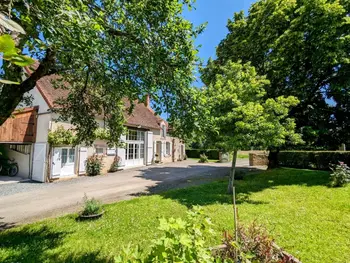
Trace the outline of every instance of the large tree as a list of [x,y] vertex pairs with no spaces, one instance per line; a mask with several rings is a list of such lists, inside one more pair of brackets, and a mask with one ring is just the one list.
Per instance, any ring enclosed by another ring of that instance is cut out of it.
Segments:
[[302,147],[316,148],[318,147],[333,148],[345,141],[349,144],[350,132],[349,111],[350,69],[349,65],[350,31],[350,1],[346,0],[260,0],[252,5],[247,16],[242,12],[235,14],[233,19],[229,21],[227,27],[229,32],[217,48],[217,59],[208,62],[208,66],[203,71],[202,79],[207,85],[211,83],[216,73],[216,69],[230,60],[235,61],[250,62],[260,75],[266,75],[272,84],[267,88],[266,97],[274,97],[282,95],[299,97],[300,103],[290,114],[296,119],[297,126],[307,144]]
[[27,92],[34,88],[36,82],[45,75],[56,74],[54,85],[69,90],[69,97],[62,101],[57,101],[57,109],[62,119],[68,120],[76,126],[79,141],[92,141],[97,126],[95,115],[104,116],[106,127],[110,130],[112,141],[118,141],[123,123],[123,98],[127,98],[131,101],[142,98],[149,93],[159,110],[165,109],[174,116],[183,111],[182,106],[190,104],[190,98],[186,96],[193,78],[193,67],[197,51],[194,45],[194,39],[203,27],[193,28],[192,24],[181,16],[183,9],[192,7],[192,0],[140,0],[136,1],[122,0],[25,0],[4,0],[0,7],[0,13],[16,22],[24,29],[25,34],[16,32],[8,28],[1,27],[2,34],[10,35],[16,42],[16,48],[27,53],[31,57],[37,59],[40,63],[38,67],[32,67],[32,74],[23,79],[23,70],[9,61],[3,61],[0,73],[0,78],[19,82],[19,84],[4,84],[0,86],[0,125],[8,118]]
[[207,120],[211,125],[208,125],[207,135],[217,147],[225,151],[233,153],[232,166],[228,188],[228,192],[232,193],[233,187],[237,154],[238,150],[247,149],[254,147],[279,147],[287,143],[295,144],[302,142],[300,135],[295,132],[295,124],[294,119],[288,117],[289,112],[292,107],[296,106],[299,102],[295,97],[291,96],[286,97],[282,96],[265,99],[266,90],[271,83],[263,76],[257,75],[255,68],[249,64],[242,64],[229,61],[224,65],[218,68],[211,84],[202,91],[207,99],[206,105],[207,109]]

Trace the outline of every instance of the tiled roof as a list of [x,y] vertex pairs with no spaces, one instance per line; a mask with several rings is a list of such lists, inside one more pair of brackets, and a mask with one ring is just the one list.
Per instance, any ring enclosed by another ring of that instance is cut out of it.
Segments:
[[55,102],[59,99],[64,99],[68,97],[69,91],[70,90],[64,89],[55,89],[53,85],[54,81],[59,79],[59,76],[55,75],[48,75],[50,76],[45,76],[38,80],[36,84],[37,87],[39,91],[50,108],[54,108],[55,106]]
[[[126,126],[137,127],[151,129],[160,129],[159,120],[163,120],[157,115],[155,115],[154,111],[142,103],[135,102],[135,106],[133,111],[131,114],[125,113],[126,122]],[[69,90],[64,89],[60,89],[54,88],[53,81],[60,77],[56,75],[50,75],[42,78],[38,81],[36,86],[50,108],[55,108],[55,101],[66,98],[69,94]],[[125,99],[125,106],[128,107],[130,106],[130,102]]]
[[[135,106],[132,113],[131,114],[125,113],[125,117],[127,121],[126,124],[128,126],[133,126],[135,127],[140,126],[145,128],[160,129],[160,127],[158,121],[158,116],[154,114],[154,113],[150,108],[146,107],[143,103],[139,103],[135,102]],[[126,101],[125,102],[125,106],[128,107],[130,106],[130,102]]]

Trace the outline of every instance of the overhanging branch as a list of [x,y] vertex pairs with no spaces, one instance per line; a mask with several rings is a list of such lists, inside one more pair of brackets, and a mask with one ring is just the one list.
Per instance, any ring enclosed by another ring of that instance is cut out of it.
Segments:
[[24,81],[20,84],[20,90],[23,92],[27,92],[31,90],[39,79],[47,75],[51,72],[52,72],[52,68],[55,64],[55,51],[54,51],[49,48],[49,49],[46,50],[46,55],[42,62],[40,62],[40,64],[38,68]]

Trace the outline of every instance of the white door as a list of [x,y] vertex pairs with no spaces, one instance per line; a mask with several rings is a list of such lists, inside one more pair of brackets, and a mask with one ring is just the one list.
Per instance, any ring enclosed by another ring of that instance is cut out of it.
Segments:
[[70,176],[75,174],[74,170],[75,166],[75,148],[67,147],[55,147],[53,151],[52,161],[53,159],[52,168],[52,177],[59,177]]
[[41,182],[45,182],[45,168],[46,156],[46,152],[47,144],[45,143],[35,143],[34,145],[33,158],[32,181],[33,180]]
[[145,164],[144,157],[145,159],[145,132],[143,131],[137,130],[133,130],[129,129],[126,138],[125,160],[125,166],[133,167],[134,166],[141,166]]
[[84,174],[86,173],[86,169],[87,153],[87,148],[85,147],[80,147],[79,154],[79,174]]
[[138,142],[136,143],[127,143],[126,152],[125,151],[126,161],[126,166],[132,167],[133,166],[140,166],[144,165],[144,158],[145,152],[144,143]]
[[149,165],[152,164],[153,160],[153,132],[146,132],[146,150],[146,157],[147,163],[145,164]]
[[53,149],[52,166],[52,177],[59,177],[61,172],[61,161],[62,149],[60,148],[55,148]]
[[70,176],[76,174],[74,173],[75,161],[75,148],[62,148],[62,152],[61,171],[61,176]]

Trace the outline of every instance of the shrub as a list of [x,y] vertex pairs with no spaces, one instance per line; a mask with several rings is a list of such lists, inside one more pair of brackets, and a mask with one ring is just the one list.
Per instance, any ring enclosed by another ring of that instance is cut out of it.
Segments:
[[100,174],[101,173],[102,165],[102,156],[94,155],[89,157],[88,157],[86,165],[86,172],[88,176],[95,176]]
[[115,155],[114,160],[109,170],[109,172],[113,172],[117,171],[120,166],[121,157],[120,156],[116,156]]
[[306,169],[329,170],[329,164],[333,163],[343,162],[350,165],[350,152],[332,151],[283,151],[278,154],[278,160],[280,166],[296,168]]
[[160,224],[159,228],[163,234],[159,239],[152,241],[152,245],[149,253],[144,257],[140,256],[144,253],[139,247],[134,249],[130,248],[130,246],[122,251],[121,255],[115,258],[115,263],[136,262],[195,262],[205,262],[210,263],[217,262],[212,255],[210,249],[205,246],[206,241],[205,237],[211,235],[214,231],[210,228],[212,224],[209,218],[204,215],[202,209],[198,207],[194,207],[193,210],[187,211],[187,220],[170,218],[169,220],[163,219],[165,218],[160,219]]
[[89,200],[86,194],[85,195],[83,199],[84,203],[83,209],[81,213],[81,214],[86,216],[89,215],[94,215],[98,214],[102,211],[102,207],[101,203],[97,200],[93,198]]
[[[269,236],[264,228],[256,224],[251,225],[248,229],[241,227],[239,229],[239,242],[234,241],[232,237],[226,233],[223,246],[211,249],[206,246],[207,238],[211,238],[214,232],[211,228],[212,224],[210,218],[206,217],[200,207],[194,207],[192,210],[188,211],[186,220],[170,218],[169,220],[161,218],[159,228],[162,232],[162,236],[158,239],[152,241],[151,249],[147,253],[139,247],[134,248],[130,245],[124,249],[115,259],[115,263],[132,263],[137,262],[141,263],[164,262],[183,262],[218,263],[232,263],[236,262],[245,263],[251,262],[272,263],[295,263],[294,258],[285,253],[273,243],[273,239]],[[238,261],[235,260],[237,256]]]
[[288,255],[275,245],[273,240],[268,234],[266,229],[260,225],[253,223],[249,227],[245,228],[241,226],[238,229],[238,241],[235,241],[233,237],[226,232],[225,235],[224,244],[226,245],[225,249],[221,253],[221,258],[226,259],[231,259],[233,260],[237,258],[239,262],[246,263],[250,262],[269,263],[293,263],[295,262],[294,258]]
[[340,161],[338,165],[330,165],[330,169],[331,169],[333,173],[330,176],[330,185],[333,187],[341,187],[345,185],[350,182],[350,169],[347,165]]
[[200,157],[199,161],[197,162],[202,163],[208,163],[209,162],[208,158],[205,154],[201,154]]

